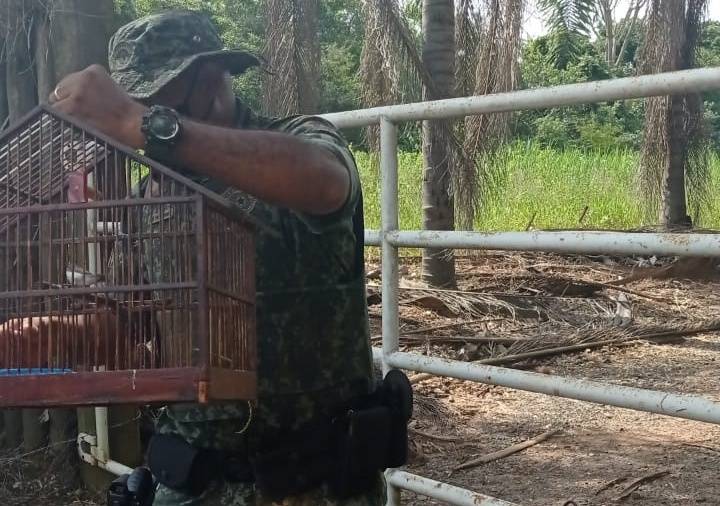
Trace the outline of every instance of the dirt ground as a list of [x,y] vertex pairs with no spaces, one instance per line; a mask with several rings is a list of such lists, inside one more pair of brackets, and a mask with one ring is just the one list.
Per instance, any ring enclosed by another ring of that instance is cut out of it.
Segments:
[[[604,284],[640,272],[660,272],[671,260],[583,257],[531,254],[487,254],[458,260],[458,291],[432,291],[422,287],[417,258],[405,259],[401,271],[401,349],[462,360],[505,359],[509,366],[537,372],[703,396],[720,401],[716,370],[720,354],[720,333],[697,330],[716,326],[720,313],[720,281],[716,267],[698,266],[674,274],[686,279],[670,276],[632,281],[619,290]],[[720,426],[695,422],[443,378],[433,378],[416,384],[415,415],[411,425],[412,472],[522,505],[690,505],[697,504],[720,505]],[[34,487],[12,476],[23,477],[23,461],[0,458],[0,497],[13,504],[34,504],[30,498],[57,489],[46,475]],[[453,471],[458,465],[534,437],[554,428],[560,433],[521,452],[476,467]],[[379,345],[380,313],[377,265],[368,264],[370,313],[375,343]],[[581,343],[580,351],[532,359],[511,359],[514,355]],[[50,494],[48,504],[95,504],[78,490],[62,495]],[[653,333],[692,329],[685,338],[650,339]],[[405,492],[403,504],[424,505],[441,503]],[[621,339],[626,341],[593,349],[592,342]],[[640,334],[645,340],[626,342]]]
[[[435,378],[416,385],[418,399],[412,437],[413,458],[409,471],[523,505],[601,505],[608,504],[667,505],[720,504],[720,482],[716,479],[720,460],[720,426],[443,378]],[[459,289],[532,296],[545,311],[539,318],[510,319],[425,332],[424,342],[405,345],[404,349],[463,359],[468,351],[468,344],[432,345],[441,336],[511,336],[540,342],[553,335],[552,340],[565,344],[606,339],[620,332],[640,329],[698,327],[720,316],[720,287],[715,269],[692,273],[700,280],[661,279],[639,280],[626,287],[639,295],[621,297],[632,309],[618,320],[617,292],[610,289],[582,295],[583,281],[606,282],[640,272],[643,260],[572,257],[549,255],[488,255],[458,262]],[[681,340],[659,343],[641,342],[626,346],[612,346],[517,363],[512,366],[543,373],[703,396],[719,401],[717,362],[720,358],[720,333],[700,332]],[[417,308],[438,306],[401,290],[401,336],[420,326],[427,327],[449,322],[434,310]],[[560,429],[559,434],[522,452],[471,469],[452,471],[459,464],[537,436],[551,429]],[[418,267],[414,261],[405,263],[403,286],[417,287]],[[514,354],[511,348],[474,350],[476,359]],[[442,504],[409,493],[402,493],[408,504]],[[488,315],[453,315],[459,321]],[[637,480],[651,475],[637,487],[630,487]],[[571,288],[556,286],[559,278]],[[412,288],[406,292],[429,294]]]

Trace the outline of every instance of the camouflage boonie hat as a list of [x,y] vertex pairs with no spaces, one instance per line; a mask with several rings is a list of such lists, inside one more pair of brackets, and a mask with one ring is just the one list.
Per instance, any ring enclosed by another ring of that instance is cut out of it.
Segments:
[[184,10],[174,10],[141,18],[122,27],[111,38],[109,46],[109,65],[113,79],[132,96],[138,99],[149,98],[197,62],[211,60],[219,62],[233,74],[237,75],[260,63],[257,57],[244,51],[224,49],[219,35],[211,20],[205,14]]

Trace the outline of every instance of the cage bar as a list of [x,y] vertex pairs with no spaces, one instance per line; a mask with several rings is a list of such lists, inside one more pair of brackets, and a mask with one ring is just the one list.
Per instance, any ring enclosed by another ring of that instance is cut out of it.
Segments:
[[254,249],[255,222],[232,204],[199,185],[43,105],[0,137],[0,403],[0,407],[72,406],[138,403],[199,402],[254,399],[256,391]]

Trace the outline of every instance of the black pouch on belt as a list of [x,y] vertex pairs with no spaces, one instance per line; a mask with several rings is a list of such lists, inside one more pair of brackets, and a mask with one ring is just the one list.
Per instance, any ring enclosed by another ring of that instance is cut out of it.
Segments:
[[344,418],[336,420],[336,464],[329,481],[333,494],[340,499],[351,497],[371,489],[378,478],[378,473],[389,468],[400,467],[406,463],[408,443],[407,425],[412,413],[412,389],[406,376],[401,371],[390,371],[375,393],[363,402],[349,410]]
[[148,451],[148,464],[152,473],[160,483],[171,489],[185,492],[194,496],[202,494],[207,488],[213,478],[217,478],[220,471],[218,463],[211,453],[194,447],[179,437],[168,435],[156,435],[151,439]]

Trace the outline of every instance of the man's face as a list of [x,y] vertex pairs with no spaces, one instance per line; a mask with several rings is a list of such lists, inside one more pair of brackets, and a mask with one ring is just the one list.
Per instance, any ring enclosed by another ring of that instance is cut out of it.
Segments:
[[174,80],[149,99],[143,101],[147,105],[161,105],[173,108],[182,114],[196,120],[204,122],[222,124],[231,122],[234,115],[234,99],[231,76],[222,66],[213,62],[200,62],[187,69],[182,75]]

